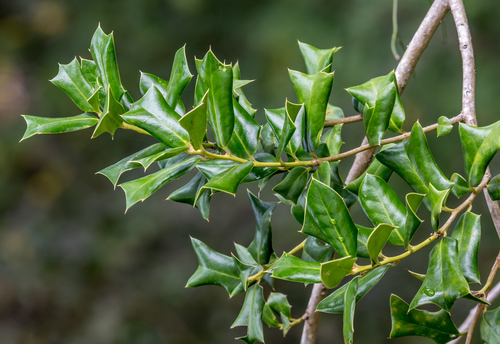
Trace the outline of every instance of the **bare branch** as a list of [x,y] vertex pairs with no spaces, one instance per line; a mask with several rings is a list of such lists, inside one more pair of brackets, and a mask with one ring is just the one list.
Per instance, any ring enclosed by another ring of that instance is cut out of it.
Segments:
[[351,123],[363,121],[363,116],[361,115],[357,115],[353,116],[342,118],[331,120],[326,120],[324,124],[325,127],[329,126],[333,126],[339,124]]
[[308,304],[305,314],[306,318],[304,322],[304,326],[301,339],[301,344],[312,344],[316,342],[316,337],[321,313],[316,312],[316,308],[320,301],[324,299],[327,293],[327,289],[324,285],[320,283],[321,284],[314,284],[313,288]]

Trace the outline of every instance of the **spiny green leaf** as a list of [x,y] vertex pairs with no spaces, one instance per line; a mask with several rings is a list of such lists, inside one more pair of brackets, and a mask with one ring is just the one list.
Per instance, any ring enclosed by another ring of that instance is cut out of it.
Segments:
[[[250,172],[245,178],[242,183],[248,183],[263,179],[268,177],[275,173],[279,169],[276,167],[264,167],[254,166]],[[277,162],[275,157],[269,154],[265,153],[257,153],[252,157],[258,162]]]
[[467,182],[462,176],[457,173],[454,173],[450,179],[450,181],[454,183],[452,187],[451,192],[458,198],[463,196],[471,192],[471,188],[468,186]]
[[231,66],[221,63],[215,56],[212,51],[208,51],[202,60],[195,60],[196,66],[199,76],[198,82],[204,93],[209,91],[208,100],[208,121],[213,129],[216,141],[219,147],[226,148],[232,136],[234,125],[234,113],[232,99],[232,94],[233,74]]
[[448,118],[444,116],[440,116],[438,119],[437,136],[443,136],[449,133],[453,128],[453,126],[451,122]]
[[215,176],[211,179],[201,188],[197,197],[198,198],[203,189],[212,189],[235,195],[239,185],[243,180],[250,172],[253,167],[253,162],[249,161],[245,163],[235,165],[237,166],[232,167],[223,173]]
[[178,154],[170,158],[163,160],[157,162],[157,163],[161,170],[162,169],[166,168],[183,161],[188,157],[188,154],[185,152]]
[[313,178],[316,179],[326,185],[330,185],[331,183],[331,174],[330,165],[328,162],[324,161],[317,168],[317,169],[313,175]]
[[253,343],[257,341],[262,342],[264,341],[262,321],[262,314],[264,306],[263,288],[259,285],[253,285],[248,290],[240,313],[231,327],[232,328],[239,326],[247,326],[248,329],[247,336],[242,338],[237,338],[249,343]]
[[272,244],[272,238],[271,217],[278,204],[278,203],[263,202],[248,190],[247,191],[251,203],[256,222],[256,230],[254,239],[248,248],[248,250],[256,261],[261,265],[268,264],[272,254],[274,252]]
[[272,310],[271,309],[268,303],[265,303],[263,310],[262,319],[269,327],[280,327],[280,323],[278,322],[276,317]]
[[240,283],[242,284],[245,291],[247,290],[248,282],[248,278],[261,270],[263,268],[252,265],[247,264],[243,262],[239,259],[236,256],[232,255],[233,260],[238,272],[240,279]]
[[[284,119],[284,123],[282,128],[281,135],[278,141],[279,141],[278,145],[276,149],[276,157],[280,160],[283,153],[288,144],[292,137],[296,129],[296,127],[291,117],[289,111],[289,107],[295,110],[294,107],[286,106],[285,109],[286,109]],[[292,113],[292,115],[297,115],[296,113]],[[288,101],[286,105],[289,105]]]
[[168,81],[167,81],[156,76],[152,74],[146,73],[141,72],[140,81],[140,91],[142,95],[146,94],[149,89],[153,86],[154,86],[159,90],[161,94],[165,97],[167,93]]
[[308,190],[307,186],[306,188],[301,194],[298,199],[298,200],[297,204],[292,204],[290,209],[293,216],[302,226],[304,222],[305,212],[306,202],[306,198]]
[[[169,159],[187,151],[188,147],[179,147],[177,148],[165,148],[159,152],[144,156],[138,157],[130,162],[141,164],[145,171],[155,162],[163,161],[164,160]],[[162,144],[157,144],[164,147],[166,146]]]
[[391,296],[391,314],[392,326],[390,338],[398,338],[408,336],[421,336],[431,339],[438,344],[444,344],[458,337],[459,333],[450,316],[444,309],[437,312],[432,312],[414,309],[410,309],[407,303],[397,296],[393,294]]
[[470,186],[474,187],[478,185],[483,177],[489,163],[500,148],[500,121],[488,126],[482,127],[475,127],[460,123],[459,128],[459,132],[463,150],[466,176],[467,181]]
[[337,119],[344,118],[344,114],[343,110],[339,107],[329,104],[328,103],[327,108],[325,120],[332,120]]
[[304,154],[306,154],[303,148],[302,144],[304,139],[305,133],[305,108],[303,104],[295,104],[287,101],[285,106],[286,112],[293,122],[296,129],[295,129],[291,138],[285,151],[289,154],[295,159]]
[[416,193],[410,193],[406,195],[406,211],[404,233],[404,243],[405,249],[409,250],[409,246],[414,234],[423,221],[418,217],[416,213],[419,207],[423,200],[425,195],[420,194]]
[[285,336],[291,327],[290,324],[291,326],[290,320],[282,313],[280,313],[280,317],[282,321],[283,333],[284,337]]
[[304,223],[301,231],[306,234],[314,236],[333,246],[335,250],[341,257],[350,256],[355,257],[357,250],[357,231],[343,198],[336,192],[328,186],[314,179],[312,179],[308,190]]
[[492,200],[497,201],[495,200],[500,200],[500,174],[491,179],[488,183],[487,188],[489,194],[492,199]]
[[285,295],[281,293],[272,292],[269,296],[267,302],[271,308],[273,310],[279,314],[281,314],[280,313],[284,315],[289,319],[291,318],[291,306],[287,299],[286,295]]
[[234,131],[228,146],[229,150],[235,155],[241,158],[248,159],[252,157],[256,153],[261,127],[247,112],[235,99],[233,99],[234,113]]
[[204,219],[208,221],[209,214],[210,198],[210,192],[204,192],[195,205],[196,197],[202,186],[206,184],[207,180],[201,172],[198,172],[192,180],[180,188],[176,190],[169,195],[167,199],[176,202],[184,203],[194,205],[199,209],[201,214]]
[[203,97],[200,104],[178,120],[179,124],[188,132],[192,145],[195,150],[198,150],[202,148],[202,144],[205,136],[207,124],[207,108],[206,99],[208,91]]
[[482,341],[487,344],[491,344],[500,343],[500,307],[497,307],[496,309],[488,311],[484,313],[481,319],[480,329],[481,337]]
[[140,201],[143,201],[164,185],[171,181],[181,177],[192,169],[200,159],[200,157],[193,157],[170,166],[150,175],[131,181],[121,184],[120,187],[124,190],[126,198],[126,208],[127,210],[136,203]]
[[299,47],[305,63],[306,65],[306,69],[308,74],[314,74],[318,72],[323,71],[327,73],[331,72],[332,68],[331,66],[335,52],[341,49],[336,47],[329,49],[319,49],[312,46],[308,44],[298,41]]
[[428,198],[432,205],[431,214],[431,222],[433,229],[437,230],[439,226],[439,218],[442,210],[444,206],[448,195],[450,191],[450,189],[445,190],[441,191],[436,189],[432,184],[429,184],[429,191],[426,197]]
[[470,212],[465,212],[459,219],[454,229],[451,237],[457,240],[458,244],[458,250],[460,261],[460,267],[463,274],[467,281],[473,283],[480,283],[480,279],[477,260],[478,253],[481,234],[481,228],[480,215],[477,215]]
[[408,272],[414,277],[423,282],[424,281],[426,276],[425,274],[421,274],[411,271],[407,269]]
[[275,155],[275,143],[276,143],[274,135],[273,136],[273,131],[269,123],[266,123],[262,128],[261,132],[259,145],[258,150],[260,152],[267,153],[273,155]]
[[315,151],[319,144],[320,138],[324,125],[328,101],[333,83],[333,73],[326,73],[322,71],[312,75],[305,74],[295,71],[289,70],[289,75],[296,91],[299,103],[304,104],[306,112],[305,129],[305,145],[306,151],[311,152]]
[[[319,303],[316,310],[322,312],[334,314],[341,314],[344,310],[344,297],[348,284],[347,282],[346,284],[336,290]],[[360,301],[381,279],[389,268],[388,264],[369,271],[365,276],[359,278],[358,285],[358,290],[356,296],[356,303]]]
[[378,257],[390,236],[392,232],[396,227],[386,224],[379,224],[372,232],[369,237],[366,244],[368,253],[371,259],[372,265],[380,263]]
[[163,143],[167,146],[172,148],[186,146],[189,141],[189,134],[178,122],[181,117],[168,105],[162,95],[156,87],[152,86],[142,98],[133,104],[131,110],[125,113],[122,117],[125,121],[138,127],[146,131]]
[[71,132],[92,127],[98,122],[98,117],[85,113],[80,115],[69,117],[49,118],[26,115],[22,115],[27,124],[27,128],[21,140],[21,141],[37,134],[50,134]]
[[285,179],[273,188],[273,191],[280,195],[284,198],[291,201],[296,204],[300,195],[304,190],[308,180],[309,174],[309,168],[301,166],[297,166],[290,170]]
[[106,98],[104,107],[103,111],[95,128],[92,138],[94,138],[105,132],[109,132],[113,138],[115,130],[123,124],[123,120],[121,115],[125,113],[125,109],[115,98],[112,92],[110,87],[106,94]]
[[283,253],[282,257],[272,266],[272,277],[296,282],[309,283],[321,283],[320,268],[321,267],[320,263],[306,261],[296,257],[287,253]]
[[357,256],[359,257],[366,258],[370,258],[366,245],[367,245],[367,242],[370,235],[374,228],[370,228],[359,225],[356,225],[357,229],[358,229],[357,240]]
[[88,82],[91,86],[93,90],[95,90],[99,88],[98,81],[98,69],[97,65],[94,61],[86,59],[80,57],[81,63],[81,71],[84,77]]
[[356,301],[356,297],[359,287],[358,282],[359,280],[357,276],[351,280],[347,286],[346,290],[344,294],[344,301],[343,324],[343,335],[345,344],[353,344],[354,322],[354,316]]
[[236,99],[237,99],[239,104],[244,108],[251,117],[254,117],[256,110],[251,107],[252,105],[248,100],[245,95],[241,87],[235,87],[237,81],[240,81],[241,79],[240,69],[239,62],[235,62],[237,63],[233,66],[233,87],[234,91],[237,95]]
[[430,254],[430,261],[426,277],[421,287],[410,304],[410,310],[424,304],[433,303],[437,305],[448,313],[457,299],[465,296],[470,293],[467,282],[463,276],[460,267],[460,262],[458,252],[458,243],[454,238],[445,237],[433,248]]
[[88,112],[100,112],[99,107],[99,101],[92,97],[97,90],[92,85],[83,75],[81,67],[76,58],[67,65],[59,65],[59,74],[50,81],[65,92],[81,110]]
[[345,186],[345,189],[357,195],[358,195],[359,189],[362,182],[367,174],[373,175],[379,177],[387,182],[392,174],[392,170],[381,163],[376,159],[374,159],[365,172],[359,177],[350,183]]
[[201,161],[196,166],[199,171],[204,174],[207,179],[210,180],[219,175],[224,173],[235,166],[239,165],[239,163],[234,161],[218,159],[216,160]]
[[185,45],[175,53],[173,64],[169,81],[166,92],[166,100],[169,105],[174,109],[182,93],[189,83],[192,77],[188,67],[185,51]]
[[198,259],[199,266],[195,273],[190,278],[187,283],[186,287],[195,287],[205,285],[217,285],[222,287],[230,294],[238,285],[240,281],[237,269],[232,258],[215,251],[199,240],[191,237],[192,244]]
[[347,274],[351,272],[354,264],[357,258],[355,257],[353,258],[348,256],[342,258],[323,263],[321,265],[321,269],[320,271],[323,284],[328,288],[333,288],[337,286]]
[[397,87],[394,83],[390,83],[380,90],[377,96],[374,107],[364,106],[363,119],[366,134],[370,145],[379,145],[382,138],[389,126],[391,115],[393,111],[395,103],[397,91]]

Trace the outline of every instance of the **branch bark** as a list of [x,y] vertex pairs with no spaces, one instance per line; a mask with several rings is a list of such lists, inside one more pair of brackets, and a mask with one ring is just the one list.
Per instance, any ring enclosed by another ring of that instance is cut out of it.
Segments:
[[[435,0],[416,32],[409,44],[396,70],[396,77],[400,94],[402,94],[415,67],[423,52],[427,47],[433,35],[449,9],[447,0]],[[315,284],[306,310],[306,317],[301,340],[301,344],[315,344],[320,314],[316,309],[317,305],[326,295],[326,287],[322,284]],[[375,148],[372,148],[357,154],[354,162],[350,170],[346,179],[346,183],[353,181],[366,171],[372,159]],[[362,146],[367,144],[366,136],[363,141]]]

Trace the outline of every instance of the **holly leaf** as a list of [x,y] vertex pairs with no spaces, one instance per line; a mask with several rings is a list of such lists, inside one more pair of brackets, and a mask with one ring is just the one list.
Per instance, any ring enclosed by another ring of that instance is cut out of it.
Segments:
[[104,108],[97,124],[94,131],[92,138],[94,138],[105,132],[109,132],[113,138],[116,129],[123,125],[123,121],[121,115],[126,112],[125,108],[116,100],[112,92],[110,87],[106,95]]
[[390,83],[380,90],[377,96],[374,107],[372,107],[365,105],[363,113],[363,120],[366,134],[370,145],[380,145],[382,138],[389,126],[391,115],[394,108],[397,92],[397,87],[394,83]]
[[85,113],[80,115],[69,117],[49,118],[26,115],[22,115],[28,125],[21,141],[37,134],[51,134],[71,132],[92,127],[98,122],[98,117]]
[[268,303],[265,303],[263,310],[262,316],[262,320],[270,327],[280,327],[280,324],[277,319],[275,315],[271,309]]
[[481,234],[481,230],[480,215],[477,215],[470,212],[465,212],[459,219],[454,229],[451,237],[457,240],[458,244],[458,252],[460,260],[460,268],[466,280],[471,283],[480,283],[480,279],[477,260],[478,253]]
[[374,159],[365,172],[359,177],[350,183],[345,186],[345,189],[357,195],[358,195],[359,189],[362,182],[367,174],[373,175],[378,177],[387,182],[392,174],[392,170],[381,163],[376,159]]
[[[344,297],[348,284],[347,282],[346,284],[336,290],[319,303],[316,310],[322,312],[334,314],[340,314],[344,312]],[[359,278],[358,283],[358,290],[356,296],[356,303],[360,301],[381,279],[389,268],[388,264],[369,271],[365,276]]]
[[272,292],[269,296],[267,302],[272,310],[279,314],[283,314],[286,318],[290,319],[291,317],[291,306],[287,299],[286,295],[279,293]]
[[357,256],[359,257],[366,258],[370,258],[366,245],[369,237],[373,230],[373,228],[370,228],[359,225],[356,225],[357,229],[358,229],[357,240]]
[[181,118],[178,121],[180,125],[188,132],[192,145],[195,150],[199,150],[203,148],[202,144],[206,133],[207,121],[207,106],[206,101],[207,93],[205,93],[199,105],[194,108]]
[[249,102],[241,88],[242,85],[238,86],[240,87],[235,87],[235,82],[241,80],[240,69],[239,62],[235,62],[237,63],[233,66],[233,85],[234,93],[236,93],[236,97],[235,97],[238,101],[238,102],[246,111],[250,116],[254,117],[256,110],[252,108],[252,104]]
[[334,252],[334,248],[327,244],[322,244],[319,240],[312,236],[308,236],[305,244],[302,251],[302,259],[309,261],[323,263],[332,260]]
[[144,177],[118,185],[124,190],[126,198],[126,210],[127,210],[136,203],[140,201],[143,201],[150,196],[160,188],[171,181],[179,178],[189,172],[201,158],[197,156],[177,163],[171,166],[164,168],[159,171]]
[[452,238],[445,237],[433,248],[430,254],[430,260],[427,274],[421,287],[410,304],[410,310],[423,304],[434,303],[449,313],[453,305],[456,300],[470,293],[468,284],[461,272],[458,251],[458,241]]
[[351,280],[347,286],[344,296],[344,301],[343,324],[343,335],[345,344],[353,344],[354,323],[354,316],[356,301],[356,296],[359,288],[358,281],[358,277],[356,276]]
[[321,283],[320,267],[321,268],[320,263],[306,261],[296,257],[287,253],[283,253],[282,257],[272,266],[272,277],[296,282],[309,283]]
[[323,284],[328,288],[333,288],[339,285],[339,284],[346,275],[351,272],[354,264],[357,258],[349,256],[327,262],[321,264],[321,269],[320,271]]
[[408,336],[420,336],[428,338],[439,344],[444,344],[458,337],[459,333],[450,316],[444,309],[437,312],[433,312],[411,309],[408,304],[392,293],[391,298],[391,314],[392,326],[390,338],[398,338]]
[[321,182],[326,185],[330,185],[331,183],[331,174],[330,164],[324,160],[317,168],[313,175],[313,178]]
[[449,133],[450,133],[453,128],[453,126],[451,122],[448,118],[444,116],[440,116],[438,119],[437,136],[443,136]]
[[386,244],[392,232],[396,227],[390,225],[384,224],[379,224],[372,232],[369,237],[366,244],[367,250],[369,255],[371,259],[372,265],[380,264],[378,258],[383,248]]
[[235,155],[241,158],[248,159],[253,157],[257,149],[261,127],[247,112],[235,99],[233,99],[234,115],[234,131],[228,145],[229,150]]
[[440,215],[449,193],[451,189],[441,191],[436,189],[432,184],[429,184],[429,191],[427,197],[432,205],[431,212],[431,222],[433,229],[437,230],[439,226],[439,219]]
[[494,200],[500,200],[500,174],[491,179],[488,183],[487,188],[489,194],[493,201]]
[[206,220],[208,220],[209,212],[210,193],[205,191],[195,204],[196,198],[201,187],[205,185],[207,181],[206,177],[200,172],[198,172],[193,179],[183,186],[170,194],[167,199],[176,202],[185,203],[193,206],[194,204],[200,210],[202,217]]
[[304,190],[306,186],[308,180],[309,174],[310,169],[302,166],[297,166],[290,170],[284,179],[277,185],[273,189],[274,193],[275,192],[287,200],[289,200],[296,204],[300,195]]
[[500,324],[500,307],[497,307],[496,309],[485,312],[482,317],[480,327],[481,339],[484,343],[489,344],[500,343],[500,326],[497,325]]
[[329,49],[319,49],[308,44],[298,41],[299,47],[303,58],[306,65],[306,69],[308,74],[314,74],[323,71],[326,73],[330,73],[332,68],[331,66],[335,52],[341,49],[336,47]]
[[247,191],[251,203],[256,222],[256,230],[254,239],[248,248],[248,250],[254,259],[261,265],[268,264],[272,254],[273,254],[272,238],[271,217],[278,204],[278,203],[263,202],[248,190]]
[[[132,160],[131,163],[138,163],[146,170],[155,162],[157,162],[172,158],[188,150],[188,147],[179,147],[177,148],[165,148],[157,153],[153,153],[149,155],[142,156]],[[166,146],[160,143],[162,147]]]
[[306,234],[314,236],[333,246],[335,250],[341,257],[350,256],[355,257],[357,250],[357,229],[352,220],[351,216],[343,199],[340,195],[328,186],[312,178],[307,194],[304,224],[301,231]]
[[205,189],[211,189],[216,190],[235,195],[239,185],[243,180],[250,172],[253,167],[253,162],[247,161],[246,163],[238,164],[230,168],[222,174],[215,176],[206,183],[200,190],[197,197],[198,198]]
[[471,188],[468,186],[467,182],[462,176],[457,173],[454,173],[450,179],[454,184],[453,185],[451,191],[457,198],[459,198],[471,192]]
[[175,107],[181,95],[191,80],[192,76],[189,70],[185,52],[185,46],[183,46],[175,54],[169,82],[167,86],[166,93],[165,97],[167,102],[171,107]]
[[141,72],[140,81],[139,85],[141,94],[143,95],[153,86],[154,86],[159,90],[161,94],[165,97],[167,93],[168,81],[167,81],[149,73],[145,73]]
[[240,280],[237,269],[232,258],[215,251],[199,240],[191,237],[192,244],[198,259],[199,264],[198,268],[188,281],[186,287],[196,287],[204,285],[217,285],[223,287],[230,295],[239,284]]
[[239,338],[247,343],[254,343],[257,341],[262,342],[264,341],[262,321],[263,308],[265,304],[263,294],[263,288],[259,285],[253,285],[248,290],[240,313],[231,327],[232,328],[239,326],[247,326],[248,329],[247,336]]

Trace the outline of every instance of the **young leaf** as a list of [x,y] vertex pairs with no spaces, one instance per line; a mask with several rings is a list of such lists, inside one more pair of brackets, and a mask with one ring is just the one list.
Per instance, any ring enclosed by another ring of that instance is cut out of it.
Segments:
[[489,163],[500,148],[500,121],[488,126],[482,127],[475,127],[460,123],[459,128],[460,140],[461,140],[464,158],[466,177],[469,186],[475,187],[479,184],[485,173],[487,167]]
[[432,312],[413,309],[409,308],[408,304],[396,295],[392,294],[390,299],[391,305],[391,314],[392,326],[390,338],[398,338],[408,336],[421,336],[431,339],[438,344],[444,344],[458,337],[459,333],[450,316],[444,309],[437,312]]
[[355,257],[353,258],[348,256],[342,258],[323,263],[321,265],[321,269],[320,271],[323,284],[328,288],[333,288],[337,286],[348,273],[352,271],[353,266],[357,258]]
[[354,323],[354,316],[356,301],[356,297],[358,290],[358,278],[357,276],[351,280],[347,286],[344,296],[344,301],[343,324],[343,335],[345,344],[353,344]]
[[[336,290],[319,303],[316,310],[322,312],[334,314],[341,314],[344,310],[344,297],[348,284],[346,284]],[[360,301],[381,279],[389,268],[388,264],[383,266],[379,267],[372,270],[358,280],[358,290],[356,296],[356,303]]]
[[481,322],[480,328],[481,338],[482,341],[487,344],[491,344],[500,343],[500,307],[497,307],[496,309],[485,312],[482,317]]
[[449,133],[453,128],[453,126],[451,122],[448,118],[444,116],[440,116],[438,119],[437,136],[443,136]]
[[250,344],[257,341],[264,342],[262,320],[262,316],[264,305],[263,288],[259,285],[253,285],[248,290],[240,313],[231,327],[232,328],[239,326],[247,326],[248,331],[246,337],[238,338]]
[[454,173],[450,179],[450,181],[454,183],[452,187],[451,192],[458,198],[459,198],[471,192],[471,189],[467,183],[467,182],[462,176],[457,173]]
[[195,150],[198,150],[202,148],[202,144],[204,140],[205,135],[207,126],[207,107],[206,100],[207,94],[206,92],[198,106],[197,106],[181,118],[178,121],[181,126],[188,132],[192,145]]
[[297,166],[290,170],[285,179],[273,188],[273,191],[280,195],[284,198],[291,201],[296,204],[300,195],[304,190],[306,186],[308,180],[309,174],[309,168],[301,166]]
[[123,124],[123,120],[121,115],[125,113],[125,109],[115,98],[110,88],[109,88],[106,96],[104,108],[102,114],[99,119],[99,121],[95,128],[92,138],[94,138],[105,132],[109,132],[113,138],[115,130]]
[[500,174],[491,179],[488,184],[487,187],[488,192],[493,201],[500,200]]
[[192,169],[200,159],[200,157],[192,157],[192,158],[179,162],[150,175],[134,180],[119,185],[124,190],[126,198],[126,210],[127,210],[136,203],[140,201],[143,201],[160,188],[171,181],[181,177]]
[[328,186],[312,178],[307,195],[304,224],[301,231],[306,234],[314,236],[333,246],[335,250],[341,257],[350,256],[355,257],[357,250],[357,229],[353,222],[346,205],[340,195]]
[[481,228],[480,215],[477,215],[470,212],[465,212],[459,219],[454,229],[451,237],[457,240],[461,271],[468,282],[473,283],[480,283],[480,279],[477,261],[477,257],[479,249],[479,245],[481,236]]
[[98,122],[98,117],[85,113],[83,114],[71,117],[49,118],[40,117],[27,115],[23,115],[27,125],[27,128],[21,140],[21,141],[37,134],[50,134],[70,132],[84,129],[92,127]]
[[430,254],[430,261],[426,277],[421,287],[410,304],[410,310],[424,304],[433,303],[437,305],[449,313],[453,305],[456,300],[469,294],[469,289],[468,284],[461,272],[458,251],[458,244],[456,240],[445,236],[433,249]]
[[397,91],[397,87],[394,83],[390,83],[378,92],[374,107],[364,106],[363,119],[366,134],[370,145],[379,145],[382,138],[389,126],[391,114],[392,114],[395,102]]
[[263,202],[248,190],[247,191],[251,203],[256,222],[256,230],[254,239],[248,248],[248,250],[254,259],[261,265],[268,264],[272,254],[273,253],[272,238],[271,217],[278,204],[278,203]]
[[196,198],[201,187],[206,184],[207,180],[201,172],[198,172],[192,180],[180,188],[176,190],[169,195],[167,199],[176,202],[185,203],[189,204],[193,206],[194,205],[199,209],[202,216],[205,220],[208,220],[209,212],[210,193],[208,192],[203,193],[202,195],[195,204]]
[[162,95],[157,88],[153,86],[147,92],[141,99],[133,104],[130,111],[126,112],[122,117],[125,121],[146,131],[163,143],[168,147],[172,148],[186,146],[189,141],[189,134],[178,122],[181,117],[168,105]]
[[202,60],[195,60],[197,70],[199,75],[198,81],[204,93],[209,91],[208,98],[208,121],[213,129],[216,141],[219,147],[226,148],[232,136],[234,125],[234,114],[232,98],[232,93],[233,75],[231,66],[221,63],[215,56],[212,51],[208,51]]
[[306,69],[308,74],[314,74],[323,71],[330,74],[332,68],[331,65],[334,57],[334,53],[341,49],[336,47],[329,49],[319,49],[314,47],[310,45],[299,41],[298,43],[303,58],[306,65]]
[[271,309],[275,311],[276,313],[285,315],[288,319],[291,318],[291,306],[288,301],[286,295],[279,293],[272,292],[269,296],[267,302],[271,308]]
[[240,282],[240,280],[237,269],[232,258],[215,251],[199,240],[191,237],[192,244],[198,259],[199,266],[195,273],[188,280],[186,287],[196,287],[204,285],[217,285],[223,287],[230,295]]
[[272,266],[272,277],[296,282],[309,283],[321,283],[320,267],[321,268],[320,263],[310,262],[301,259],[287,253],[283,253],[282,257]]
[[185,51],[185,46],[184,46],[178,50],[175,55],[172,68],[170,77],[165,96],[166,100],[170,107],[174,108],[181,95],[186,87],[189,83],[192,77],[188,67]]
[[90,51],[94,61],[95,61],[99,71],[100,80],[102,80],[102,85],[106,93],[108,92],[108,88],[110,88],[116,100],[120,101],[124,92],[123,86],[121,84],[117,63],[114,42],[113,34],[105,35],[100,26],[99,26],[95,32],[91,42]]
[[234,131],[228,146],[229,150],[235,155],[241,158],[248,159],[252,157],[256,153],[261,127],[247,112],[235,99],[233,99],[234,113]]
[[91,86],[93,90],[95,90],[99,88],[98,77],[98,68],[96,63],[92,60],[85,59],[80,57],[81,63],[81,71],[84,77],[88,82]]
[[67,65],[59,65],[59,70],[58,75],[51,80],[50,81],[66,93],[81,110],[88,112],[100,112],[98,101],[90,101],[91,98],[96,90],[88,80],[83,75],[81,67],[76,58]]
[[386,244],[392,232],[396,227],[386,224],[379,224],[372,232],[369,237],[366,244],[368,253],[371,259],[372,265],[380,263],[378,257],[381,252],[383,248]]
[[299,103],[304,104],[306,112],[305,129],[305,145],[306,151],[311,152],[315,151],[319,144],[321,134],[323,129],[328,101],[333,83],[333,73],[318,72],[318,73],[311,75],[304,74],[296,71],[289,70],[289,75],[296,91]]
[[243,180],[250,172],[253,167],[253,163],[249,160],[248,162],[234,166],[229,169],[222,174],[215,176],[211,179],[201,188],[198,194],[197,199],[201,194],[204,189],[212,189],[235,195],[239,185]]
[[141,167],[141,164],[137,161],[144,157],[147,157],[156,154],[165,150],[166,149],[165,145],[161,143],[158,143],[151,146],[145,148],[133,154],[122,159],[116,163],[108,167],[101,170],[96,173],[106,176],[112,183],[115,187],[122,173],[129,170],[136,168]]

